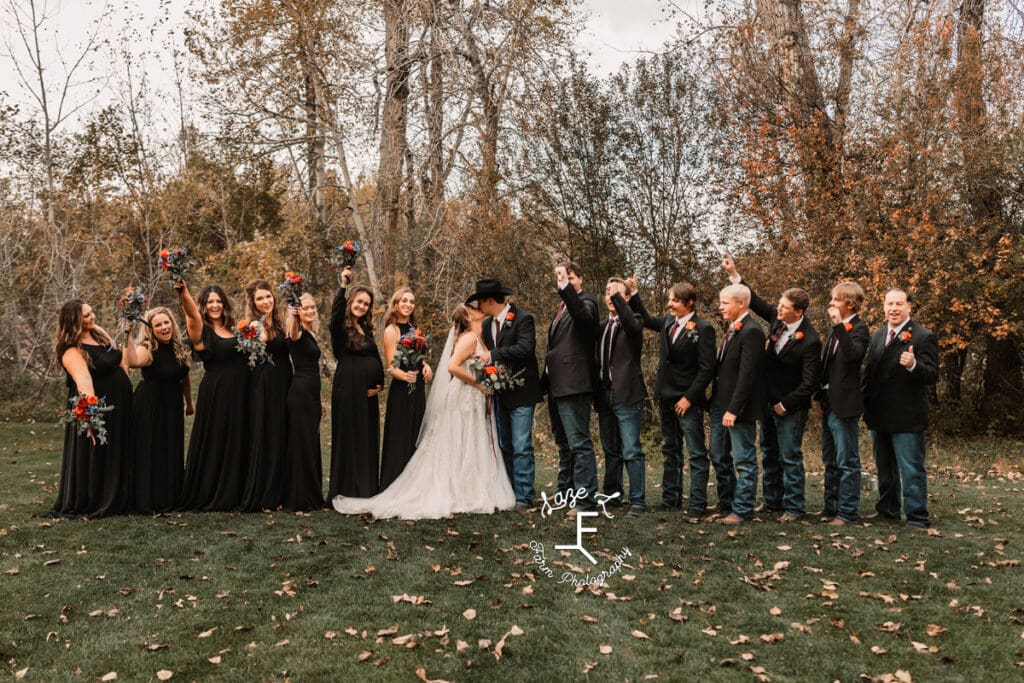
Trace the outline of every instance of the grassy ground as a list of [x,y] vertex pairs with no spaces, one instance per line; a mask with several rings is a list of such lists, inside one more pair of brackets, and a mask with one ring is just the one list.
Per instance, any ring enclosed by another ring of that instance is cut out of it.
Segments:
[[[50,424],[0,424],[0,658],[11,675],[30,680],[97,680],[115,671],[119,680],[200,680],[377,680],[562,679],[629,680],[853,680],[907,675],[914,680],[1017,680],[1024,664],[1024,600],[1021,596],[1022,479],[1009,468],[1022,446],[1014,442],[932,443],[931,507],[936,527],[928,534],[890,525],[863,525],[838,531],[816,521],[788,526],[766,519],[736,529],[687,521],[676,512],[596,520],[597,533],[583,540],[605,570],[623,546],[633,553],[603,587],[586,589],[558,583],[562,573],[591,567],[581,555],[552,549],[575,540],[575,524],[560,514],[469,516],[430,522],[370,522],[325,511],[312,514],[203,514],[55,521],[32,516],[51,505],[60,456],[60,432]],[[542,438],[537,489],[553,491],[550,441]],[[651,456],[648,501],[657,504],[661,465]],[[821,478],[812,474],[808,484],[809,510],[820,504]],[[532,541],[544,544],[550,578],[533,561]]]

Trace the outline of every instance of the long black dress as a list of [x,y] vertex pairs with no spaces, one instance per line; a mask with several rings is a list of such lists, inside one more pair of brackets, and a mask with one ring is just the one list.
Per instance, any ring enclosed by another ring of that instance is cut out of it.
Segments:
[[[414,391],[410,393],[408,384],[404,381],[392,380],[387,397],[381,460],[380,486],[383,491],[400,475],[414,452],[425,410],[425,384],[420,364]],[[406,334],[414,327],[407,323],[397,323],[401,336]]]
[[320,432],[321,410],[319,362],[321,353],[315,336],[302,328],[298,341],[287,340],[294,372],[287,396],[288,432],[284,481],[283,507],[291,510],[312,510],[323,508]]
[[[128,447],[131,410],[131,382],[121,367],[122,351],[99,345],[82,344],[82,348],[88,357],[95,395],[114,407],[113,411],[104,414],[107,443],[94,445],[86,434],[78,435],[74,424],[66,425],[58,496],[54,508],[54,514],[69,516],[85,515],[93,518],[123,513],[127,510],[131,477],[131,461]],[[74,380],[66,373],[69,399],[79,395]]]
[[280,506],[284,471],[285,449],[288,442],[288,410],[283,400],[288,394],[288,387],[292,382],[292,366],[288,359],[288,347],[283,334],[279,333],[267,342],[267,353],[273,362],[268,361],[253,368],[251,383],[249,411],[249,456],[244,491],[239,509],[245,512],[256,512],[260,510],[273,510]]
[[367,397],[367,390],[383,384],[383,368],[377,347],[372,337],[360,336],[354,348],[350,345],[344,322],[347,306],[345,288],[340,288],[333,303],[330,327],[332,347],[337,363],[332,389],[332,452],[328,498],[338,495],[365,498],[379,493],[379,404],[377,396]]
[[159,343],[152,353],[152,363],[142,369],[142,380],[135,389],[132,411],[131,443],[133,466],[132,511],[146,514],[169,511],[176,507],[181,495],[184,467],[184,424],[182,382],[188,374],[188,365],[179,362],[170,343]]
[[198,391],[195,415],[186,464],[180,508],[185,510],[230,511],[239,507],[246,478],[246,464],[249,405],[248,395],[250,372],[245,356],[236,351],[236,338],[220,338],[209,326],[203,325],[204,350],[199,353],[205,372]]

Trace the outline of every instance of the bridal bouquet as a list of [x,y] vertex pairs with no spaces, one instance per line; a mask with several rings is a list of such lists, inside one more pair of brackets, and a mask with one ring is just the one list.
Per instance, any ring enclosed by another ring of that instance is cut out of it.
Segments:
[[346,267],[354,267],[357,258],[361,251],[361,245],[359,241],[346,240],[339,246],[335,248],[335,255],[334,262],[336,268],[343,269]]
[[111,344],[111,348],[115,347],[127,327],[127,322],[135,322],[142,320],[145,309],[149,299],[134,287],[126,287],[118,301],[117,306],[120,310],[121,320],[118,329]]
[[162,249],[159,254],[158,266],[169,273],[172,284],[183,281],[186,277],[191,269],[196,265],[194,261],[189,260],[190,253],[187,248],[177,248],[172,250]]
[[[420,332],[419,328],[411,328],[408,332],[400,336],[392,362],[392,366],[403,371],[419,371],[425,358],[427,346],[426,339]],[[416,381],[408,383],[408,393],[414,393],[416,386]]]
[[296,273],[290,271],[285,273],[285,280],[277,288],[290,305],[297,306],[301,305],[303,277]]
[[237,343],[236,350],[247,357],[249,366],[251,369],[268,361],[273,362],[268,355],[265,342],[260,339],[263,323],[262,319],[258,321],[241,320],[238,324],[235,333]]
[[107,434],[103,414],[114,410],[114,406],[105,404],[105,398],[99,398],[94,395],[80,395],[69,399],[69,408],[62,418],[63,424],[74,424],[78,435],[86,434],[93,445],[100,444],[104,446],[107,442]]
[[470,369],[476,374],[477,379],[485,390],[489,393],[511,390],[525,385],[524,370],[522,369],[514,373],[510,372],[507,367],[500,363],[492,363],[486,364],[474,357],[470,362]]

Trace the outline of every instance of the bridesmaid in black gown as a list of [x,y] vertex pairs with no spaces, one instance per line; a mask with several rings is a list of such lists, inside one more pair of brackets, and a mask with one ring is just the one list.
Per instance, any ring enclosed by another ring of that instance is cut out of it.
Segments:
[[287,342],[294,372],[287,396],[288,432],[282,506],[287,510],[305,511],[323,508],[322,479],[322,465],[320,439],[320,424],[323,413],[320,391],[319,361],[321,353],[316,337],[319,326],[319,316],[315,299],[309,293],[303,293],[300,307],[289,306],[286,322]]
[[246,475],[246,465],[250,371],[245,357],[237,351],[230,303],[222,288],[211,284],[201,291],[198,306],[183,282],[175,285],[180,297],[190,340],[204,367],[204,375],[198,390],[195,416],[187,456],[180,508],[185,510],[230,511],[239,508]]
[[383,368],[373,336],[372,319],[373,292],[364,286],[353,287],[348,300],[346,291],[353,278],[353,269],[347,266],[341,273],[342,285],[333,301],[330,325],[332,349],[337,361],[332,390],[332,451],[328,498],[340,495],[364,498],[379,493],[379,405],[377,395],[383,386]]
[[251,321],[263,320],[261,338],[266,344],[268,360],[252,369],[250,396],[249,441],[247,475],[240,511],[256,511],[279,508],[282,500],[284,464],[287,434],[287,409],[283,400],[287,395],[292,376],[288,350],[273,288],[267,280],[254,280],[246,286],[247,315]]
[[129,334],[124,353],[130,367],[142,368],[142,380],[134,390],[130,442],[133,466],[133,480],[130,503],[132,512],[147,514],[171,511],[176,508],[181,495],[184,467],[184,416],[194,414],[189,375],[189,354],[182,341],[180,331],[169,308],[157,307],[145,312],[137,344],[134,335]]
[[425,410],[425,382],[432,379],[432,368],[424,361],[417,370],[405,371],[392,365],[400,337],[415,329],[415,297],[411,289],[401,286],[391,297],[384,321],[385,327],[382,343],[385,357],[384,367],[392,379],[387,398],[381,459],[380,489],[384,490],[400,475],[414,452]]
[[126,373],[122,350],[111,348],[111,337],[95,323],[95,315],[90,305],[81,299],[73,299],[63,304],[59,312],[55,353],[65,371],[69,399],[82,395],[99,397],[115,409],[104,414],[107,444],[94,443],[87,434],[79,435],[74,424],[66,425],[58,495],[52,514],[60,516],[86,516],[94,518],[124,513],[128,506],[128,494],[131,477],[131,464],[128,446],[131,408],[131,383]]

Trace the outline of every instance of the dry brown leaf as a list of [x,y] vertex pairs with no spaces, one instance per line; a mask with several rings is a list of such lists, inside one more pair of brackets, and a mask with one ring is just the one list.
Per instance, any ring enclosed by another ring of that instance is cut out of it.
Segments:
[[357,662],[363,662],[369,659],[373,656],[373,651],[363,650],[357,657]]
[[875,630],[883,632],[892,633],[896,633],[902,628],[902,624],[896,622],[886,621],[881,625],[875,627]]
[[489,649],[491,645],[491,641],[488,639],[479,639],[478,644],[479,648],[484,650]]
[[871,647],[870,650],[873,654],[879,655],[886,654],[888,650],[877,645]]
[[13,567],[9,569],[4,571],[5,576],[6,575],[16,575],[20,573],[20,569],[17,567]]
[[715,628],[709,626],[709,627],[701,630],[701,632],[711,637],[717,636],[718,632]]
[[379,637],[384,636],[393,635],[397,633],[399,629],[398,625],[394,625],[394,626],[384,629],[379,630],[375,635]]
[[595,624],[600,623],[598,619],[593,617],[589,615],[583,615],[580,617],[583,622],[591,624]]
[[739,656],[745,661],[751,661],[755,659],[755,655],[752,653],[743,653]]
[[631,632],[631,636],[638,639],[645,639],[650,640],[649,636],[643,632],[639,630],[634,630]]
[[222,658],[218,655],[219,656],[215,656],[208,658],[208,662],[212,664],[220,664],[222,660]]
[[779,632],[773,632],[775,633],[763,634],[759,637],[761,641],[769,644],[773,644],[783,639],[785,635]]
[[938,647],[934,645],[930,645],[923,643],[915,641],[910,641],[915,651],[921,653],[934,653],[938,652]]
[[281,647],[289,644],[289,639],[283,639],[275,643],[275,647]]
[[425,683],[448,683],[448,681],[441,679],[429,679],[424,668],[418,668],[415,672],[417,678]]
[[774,616],[778,616],[782,614],[782,610],[778,607],[774,606],[769,609],[769,613]]
[[106,674],[99,679],[105,682],[117,680],[118,676],[116,672],[112,671]]
[[197,635],[197,638],[207,638],[213,635],[213,634],[217,629],[217,627],[214,627],[206,631],[204,631]]
[[15,679],[19,680],[24,679],[27,674],[29,670],[29,666],[15,672]]
[[324,635],[325,639],[332,640],[336,639],[338,634],[336,632],[332,631],[326,631]]
[[163,681],[170,680],[173,676],[173,672],[169,670],[159,670],[156,674],[158,680]]
[[948,628],[939,625],[933,624],[928,624],[926,628],[926,633],[931,637],[938,637],[948,632]]
[[608,645],[600,644],[599,649],[600,654],[605,655],[610,655],[613,650],[612,646]]
[[730,640],[730,644],[733,645],[744,644],[750,642],[749,636],[741,634],[738,638],[734,640]]
[[470,608],[463,612],[462,616],[467,620],[472,620],[476,618],[477,614],[476,609]]
[[595,661],[589,661],[585,663],[582,672],[584,674],[588,673],[595,668],[599,663]]
[[393,638],[391,642],[395,645],[406,645],[411,642],[414,642],[417,636],[416,632],[415,633],[407,634]]
[[457,640],[456,647],[457,652],[460,653],[464,652],[469,646],[467,642],[462,640]]

